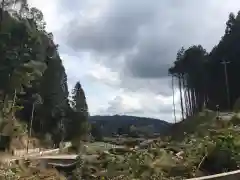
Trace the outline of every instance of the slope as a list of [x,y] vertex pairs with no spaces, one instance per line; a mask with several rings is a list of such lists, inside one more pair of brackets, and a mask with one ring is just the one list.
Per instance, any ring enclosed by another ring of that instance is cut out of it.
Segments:
[[163,133],[169,128],[171,124],[165,121],[157,119],[141,117],[121,115],[115,115],[113,116],[91,116],[89,119],[90,122],[95,125],[102,130],[103,136],[110,136],[113,134],[120,133],[119,130],[123,134],[127,133],[130,127],[133,126],[138,129],[141,129],[142,131],[146,131],[150,133]]

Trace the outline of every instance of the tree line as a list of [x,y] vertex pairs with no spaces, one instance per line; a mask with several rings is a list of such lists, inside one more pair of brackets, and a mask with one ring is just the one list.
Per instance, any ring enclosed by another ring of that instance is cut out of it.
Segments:
[[175,80],[177,79],[177,84],[180,91],[180,100],[182,115],[182,119],[193,115],[205,108],[215,110],[218,104],[220,111],[228,111],[233,109],[235,103],[240,96],[240,85],[239,81],[240,73],[240,49],[239,51],[240,43],[240,11],[236,14],[230,13],[227,21],[224,35],[221,38],[218,44],[214,46],[210,52],[207,52],[202,45],[196,45],[186,48],[182,47],[178,52],[174,64],[169,70],[169,74],[172,75]]
[[[89,126],[87,122],[88,116],[88,108],[84,92],[79,81],[76,84],[70,97],[67,84],[67,76],[58,51],[58,44],[54,44],[53,34],[46,31],[45,27],[46,25],[42,12],[38,9],[34,7],[30,8],[26,0],[3,0],[0,4],[0,87],[0,126],[1,134],[11,136],[12,132],[16,130],[16,124],[20,121],[29,125],[26,131],[30,131],[31,126],[34,133],[44,136],[49,133],[55,142],[59,142],[60,139],[69,140],[75,139],[87,133]],[[5,129],[10,123],[12,128]]]

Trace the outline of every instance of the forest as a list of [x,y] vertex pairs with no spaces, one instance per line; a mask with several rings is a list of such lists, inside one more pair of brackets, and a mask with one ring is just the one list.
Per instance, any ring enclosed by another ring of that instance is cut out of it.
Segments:
[[53,34],[46,31],[46,24],[43,17],[43,13],[38,9],[34,7],[30,8],[26,0],[2,0],[0,8],[0,93],[0,130],[2,136],[17,136],[22,133],[34,134],[44,138],[46,134],[50,135],[54,142],[57,143],[64,139],[64,141],[71,140],[78,138],[87,132],[89,128],[87,121],[89,115],[85,95],[80,82],[76,82],[75,88],[73,89],[71,95],[68,91],[67,82],[67,76],[58,51],[58,44],[54,44]]
[[[220,111],[231,111],[235,109],[236,102],[240,101],[240,83],[238,79],[240,75],[240,50],[240,12],[236,15],[230,13],[224,34],[217,45],[209,53],[200,45],[195,45],[188,48],[183,47],[179,50],[175,61],[169,72],[179,89],[182,115],[182,119],[187,119],[175,124],[166,123],[157,119],[135,117],[131,116],[90,116],[84,91],[80,82],[76,82],[72,92],[68,92],[67,77],[65,69],[52,33],[46,31],[46,24],[42,13],[39,9],[29,6],[26,0],[1,0],[0,5],[0,132],[0,145],[2,150],[2,144],[8,146],[2,140],[6,137],[13,139],[20,136],[35,137],[39,140],[50,139],[54,144],[58,144],[62,141],[70,141],[79,155],[76,159],[76,163],[69,164],[75,166],[70,175],[79,179],[120,179],[129,180],[183,179],[219,173],[239,169],[240,163],[240,138],[239,134],[240,122],[240,117],[235,114],[227,121],[216,118],[218,113],[204,110],[200,117],[199,112],[205,109],[216,110],[217,105]],[[0,169],[0,179],[9,179],[6,172],[10,172],[20,179],[46,179],[47,170],[42,171],[42,164],[34,169],[25,157],[9,167],[4,165]],[[158,133],[156,137],[149,139],[151,132]],[[58,180],[62,172],[57,172],[54,176]],[[71,152],[72,148],[67,152],[75,156],[77,152]],[[95,140],[90,139],[90,131]],[[144,136],[140,137],[140,131]],[[0,159],[4,159],[2,153]]]
[[202,45],[194,45],[187,48],[183,47],[178,51],[176,59],[173,66],[169,69],[169,73],[172,77],[173,81],[177,80],[177,84],[180,91],[180,98],[182,117],[184,119],[195,114],[205,108],[212,110],[216,110],[217,105],[221,111],[229,111],[233,110],[235,104],[240,96],[240,85],[239,81],[240,73],[240,48],[240,12],[236,15],[230,12],[224,34],[217,45],[212,48],[211,52],[207,52]]

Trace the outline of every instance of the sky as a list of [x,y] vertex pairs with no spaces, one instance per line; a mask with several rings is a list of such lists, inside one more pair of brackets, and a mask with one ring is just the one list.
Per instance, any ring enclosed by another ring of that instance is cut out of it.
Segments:
[[[200,44],[209,51],[218,43],[225,30],[225,24],[228,18],[230,12],[237,13],[240,8],[240,0],[169,0],[70,0],[29,0],[30,6],[36,7],[42,11],[47,25],[47,30],[53,33],[55,42],[60,45],[59,52],[67,73],[69,90],[71,90],[76,82],[80,81],[85,92],[89,109],[91,115],[105,115],[124,114],[156,118],[170,122],[174,122],[173,109],[173,93],[171,83],[171,78],[168,74],[168,68],[171,67],[176,58],[176,53],[182,46],[187,47],[197,44]],[[179,90],[174,87],[177,119],[180,119]]]

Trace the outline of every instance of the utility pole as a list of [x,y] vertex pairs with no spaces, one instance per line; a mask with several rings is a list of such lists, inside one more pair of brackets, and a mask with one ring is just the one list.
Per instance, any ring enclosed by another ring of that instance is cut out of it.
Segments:
[[227,68],[227,64],[231,63],[228,61],[224,61],[226,60],[223,61],[220,63],[224,65],[225,81],[226,88],[227,94],[227,98],[228,106],[228,110],[230,110],[230,97],[229,88],[228,79]]
[[29,138],[31,138],[32,131],[32,127],[34,115],[35,105],[35,101],[32,106],[32,110],[31,117],[30,125],[28,138],[27,145],[27,152],[28,154],[29,146]]
[[62,120],[63,116],[61,119],[61,133],[62,131],[61,136],[61,143],[63,143],[64,137],[64,129],[63,118]]
[[63,147],[64,147],[63,143],[64,139],[65,131],[64,125],[63,118],[65,118],[65,113],[63,112],[61,112],[60,128],[61,136],[61,140],[59,144],[60,151],[62,151]]
[[32,105],[32,109],[31,116],[30,125],[28,137],[27,144],[27,152],[28,154],[29,144],[29,138],[31,138],[32,132],[33,119],[34,119],[35,106],[38,104],[41,104],[42,102],[42,100],[40,96],[39,95],[35,95]]
[[174,92],[175,94],[174,89],[174,77],[172,74],[172,85],[173,97],[173,101],[174,115],[174,121],[176,125],[176,113],[175,100],[175,96]]

